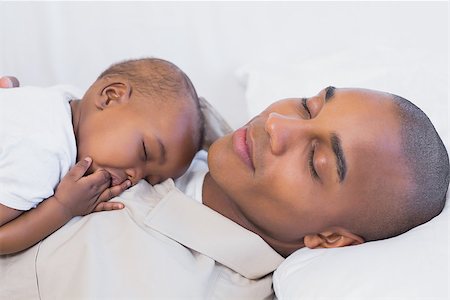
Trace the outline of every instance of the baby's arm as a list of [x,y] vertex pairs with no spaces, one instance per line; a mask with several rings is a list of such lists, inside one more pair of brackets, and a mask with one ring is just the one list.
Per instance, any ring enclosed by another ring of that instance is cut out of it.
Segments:
[[119,203],[105,202],[121,193],[131,184],[127,181],[119,185],[110,187],[110,174],[104,170],[100,170],[88,176],[83,176],[88,169],[91,163],[91,159],[79,161],[64,177],[56,189],[55,194],[42,202],[34,209],[21,213],[21,211],[14,210],[0,204],[0,255],[13,253],[21,251],[35,244],[57,230],[75,216],[85,215],[95,211],[104,210],[119,209],[123,208],[123,204]]

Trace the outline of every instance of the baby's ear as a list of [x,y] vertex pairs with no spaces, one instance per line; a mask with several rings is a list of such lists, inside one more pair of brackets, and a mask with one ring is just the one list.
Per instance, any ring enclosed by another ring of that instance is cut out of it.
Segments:
[[128,102],[130,100],[131,90],[131,86],[128,80],[122,78],[118,76],[100,78],[98,83],[100,86],[100,94],[96,101],[96,107],[102,110],[108,107]]
[[331,248],[342,247],[351,245],[355,245],[364,243],[364,240],[360,237],[344,229],[340,228],[332,228],[321,233],[315,234],[311,234],[304,237],[304,242],[305,246],[311,249],[320,248]]

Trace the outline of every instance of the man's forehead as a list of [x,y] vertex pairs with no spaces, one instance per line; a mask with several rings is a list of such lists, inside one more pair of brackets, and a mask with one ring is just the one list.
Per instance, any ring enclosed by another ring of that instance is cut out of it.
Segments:
[[384,127],[373,128],[369,128],[363,124],[358,128],[355,128],[353,132],[342,137],[343,148],[346,153],[348,162],[348,173],[349,177],[354,177],[360,180],[367,180],[371,177],[375,176],[384,176],[388,173],[395,172],[401,168],[403,158],[403,154],[401,144],[399,127],[395,123],[390,126],[386,123]]
[[[334,88],[333,95],[333,99],[344,98],[351,98],[352,100],[369,101],[382,101],[391,102],[392,96],[388,93],[384,92],[370,89],[362,88]],[[328,87],[324,89],[323,88],[322,93],[326,93],[330,87]]]
[[342,148],[347,160],[348,168],[348,174],[350,177],[354,176],[363,178],[372,174],[378,173],[377,170],[384,169],[384,166],[389,164],[394,165],[400,160],[402,155],[400,137],[400,125],[394,112],[394,104],[390,99],[387,93],[364,89],[345,88],[334,90],[333,100],[326,104],[329,110],[336,112],[330,117],[333,117],[333,128],[340,137]]

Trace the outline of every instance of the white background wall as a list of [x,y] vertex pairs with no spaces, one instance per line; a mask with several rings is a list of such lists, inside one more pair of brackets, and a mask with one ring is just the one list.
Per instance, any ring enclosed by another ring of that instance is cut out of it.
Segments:
[[[434,89],[433,79],[445,85],[448,81],[448,2],[438,2],[261,2],[108,2],[0,2],[0,74],[13,74],[20,78],[23,85],[50,85],[58,83],[71,83],[85,90],[101,71],[112,63],[123,59],[147,56],[156,56],[170,60],[182,68],[191,78],[199,93],[215,105],[234,128],[245,122],[249,116],[245,100],[245,89],[235,75],[238,68],[246,64],[268,60],[286,64],[293,58],[306,60],[310,57],[358,47],[369,52],[375,45],[397,50],[399,54],[414,50],[423,54],[434,62],[429,66],[436,69],[437,78],[429,78],[423,81],[424,89]],[[448,105],[448,84],[443,99],[429,99],[438,102],[447,117]]]

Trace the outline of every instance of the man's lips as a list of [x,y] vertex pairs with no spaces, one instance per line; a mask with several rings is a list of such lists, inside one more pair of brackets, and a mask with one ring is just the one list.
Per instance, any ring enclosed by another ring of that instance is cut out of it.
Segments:
[[242,127],[234,132],[232,136],[232,139],[233,149],[242,161],[252,170],[254,170],[254,166],[251,155],[251,150],[252,150],[248,143],[251,142],[247,139],[248,135],[248,127]]

